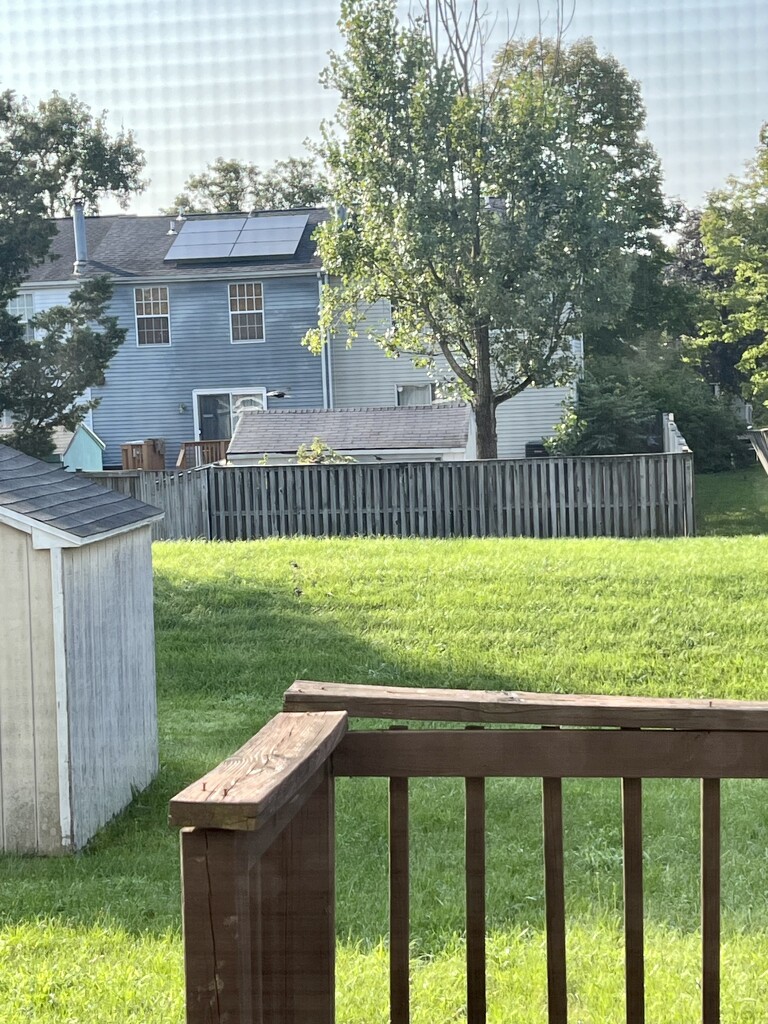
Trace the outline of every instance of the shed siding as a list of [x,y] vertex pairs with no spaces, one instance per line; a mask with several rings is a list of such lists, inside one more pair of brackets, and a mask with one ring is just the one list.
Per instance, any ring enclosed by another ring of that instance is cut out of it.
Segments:
[[146,527],[80,548],[64,550],[63,578],[66,614],[65,623],[69,704],[73,845],[79,849],[104,824],[131,801],[133,789],[144,789],[156,773],[158,764],[150,528]]
[[[351,347],[347,347],[345,337],[341,335],[333,339],[331,350],[334,407],[340,408],[396,405],[396,386],[400,384],[424,383],[432,379],[425,369],[417,368],[407,356],[389,358],[376,343],[365,336],[365,324]],[[499,458],[524,457],[526,442],[537,442],[552,434],[554,426],[562,417],[562,403],[573,393],[571,388],[546,387],[529,389],[502,405],[497,412]],[[368,319],[378,324],[388,323],[389,305],[383,301],[370,308]],[[574,341],[574,348],[580,356],[580,343]]]
[[0,849],[6,852],[23,853],[54,853],[60,851],[59,788],[50,552],[33,550],[31,536],[0,523],[0,561],[3,571],[3,627],[0,645]]
[[88,472],[100,472],[103,468],[102,450],[96,440],[83,429],[77,429],[67,450],[62,459],[63,468],[73,471],[78,470]]
[[167,346],[137,346],[133,285],[116,285],[110,309],[127,331],[126,339],[107,370],[105,386],[93,389],[93,397],[102,401],[93,414],[93,431],[105,441],[104,466],[120,466],[120,444],[151,437],[165,438],[167,465],[174,465],[182,442],[194,440],[193,389],[263,388],[289,392],[290,398],[278,400],[281,408],[323,407],[322,362],[300,344],[307,330],[317,325],[318,285],[315,276],[298,276],[263,280],[265,339],[264,343],[231,344],[227,282],[169,282],[171,344]]

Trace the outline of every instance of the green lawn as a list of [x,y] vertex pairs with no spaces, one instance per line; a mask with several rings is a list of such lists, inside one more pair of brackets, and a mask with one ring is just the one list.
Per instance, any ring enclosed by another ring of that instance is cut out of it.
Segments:
[[734,536],[749,534],[768,534],[768,476],[759,464],[748,468],[727,473],[700,475],[695,478],[695,496],[697,531],[700,535]]
[[[181,543],[156,545],[157,630],[162,768],[158,781],[78,857],[52,860],[0,859],[0,1020],[68,1024],[140,1021],[180,1024],[183,1016],[177,837],[164,823],[168,797],[235,749],[279,708],[282,692],[296,678],[417,685],[768,698],[767,538],[746,536],[672,541],[305,541],[222,544]],[[489,783],[490,1021],[545,1022],[540,793],[534,780]],[[598,781],[566,782],[566,875],[574,1020],[597,1023],[622,1020],[620,807],[618,784]],[[646,855],[650,1021],[693,1022],[697,995],[697,787],[689,782],[647,784]],[[421,780],[413,786],[413,889],[414,1021],[462,1021],[462,922],[460,790],[452,780]],[[386,1020],[386,805],[380,781],[339,782],[339,1022],[362,1024]],[[761,782],[724,783],[724,947],[726,1022],[762,1022],[768,1002],[768,899],[764,867],[768,845],[767,786]],[[759,491],[760,478],[746,474],[745,483]]]

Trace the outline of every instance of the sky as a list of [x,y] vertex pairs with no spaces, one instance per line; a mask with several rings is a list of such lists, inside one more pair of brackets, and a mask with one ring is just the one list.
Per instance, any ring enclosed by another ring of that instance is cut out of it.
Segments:
[[[339,46],[337,0],[21,0],[0,0],[0,85],[36,101],[55,91],[76,95],[96,111],[107,110],[111,128],[130,127],[147,156],[151,186],[131,203],[131,213],[149,214],[170,203],[188,177],[218,157],[233,157],[267,166],[277,159],[304,154],[304,140],[318,140],[320,121],[333,115],[337,99],[317,82],[329,50]],[[592,35],[601,51],[613,53],[640,83],[648,114],[647,132],[663,163],[666,191],[693,206],[740,169],[755,151],[760,125],[768,119],[768,4],[763,0],[578,0],[566,41]],[[538,13],[534,0],[521,0],[520,8],[486,0],[498,40],[516,20],[519,34],[530,35],[537,31]],[[546,16],[548,0],[539,0]]]

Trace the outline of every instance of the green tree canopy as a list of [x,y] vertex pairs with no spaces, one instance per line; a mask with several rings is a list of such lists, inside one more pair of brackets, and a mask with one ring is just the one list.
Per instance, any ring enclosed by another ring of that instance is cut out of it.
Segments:
[[189,177],[182,191],[170,206],[161,211],[173,216],[180,210],[190,213],[237,212],[255,209],[283,209],[318,206],[325,202],[327,195],[327,186],[313,159],[292,157],[282,161],[277,161],[264,172],[254,164],[232,159],[219,158],[203,172]]
[[140,177],[145,165],[144,153],[137,146],[132,132],[122,130],[112,137],[106,128],[106,111],[95,117],[89,107],[73,96],[66,98],[55,92],[47,99],[33,105],[8,91],[0,95],[0,148],[12,157],[18,170],[38,197],[48,216],[69,215],[76,199],[83,201],[86,211],[96,213],[100,199],[109,195],[125,208],[131,195],[144,189],[147,183]]
[[483,65],[485,26],[475,4],[468,20],[461,20],[451,0],[437,0],[438,29],[431,13],[400,24],[394,0],[343,0],[340,24],[345,50],[332,56],[323,81],[340,95],[336,121],[324,131],[323,151],[337,212],[318,230],[320,254],[335,283],[323,291],[320,327],[304,340],[317,350],[329,331],[345,328],[353,340],[367,304],[387,296],[397,310],[392,329],[372,336],[391,353],[405,352],[429,364],[441,357],[449,366],[452,386],[471,401],[476,412],[479,457],[496,456],[495,408],[531,385],[563,384],[576,372],[569,340],[587,330],[614,323],[628,305],[636,254],[653,246],[652,234],[665,220],[658,161],[642,134],[644,113],[637,86],[615,60],[599,57],[590,41],[565,49],[556,40],[509,44],[497,57],[491,74]]
[[13,418],[13,431],[8,443],[30,455],[44,457],[53,453],[52,432],[58,425],[72,430],[97,403],[83,398],[89,387],[103,383],[104,370],[124,339],[126,333],[106,311],[113,288],[106,277],[88,279],[70,294],[70,305],[53,307],[38,314],[29,323],[36,337],[15,344],[12,348],[0,345],[0,407],[10,412]]
[[701,233],[705,254],[705,262],[716,277],[709,287],[710,315],[702,319],[700,335],[705,344],[721,343],[742,354],[737,366],[748,378],[750,392],[764,405],[768,407],[768,123],[762,128],[756,155],[742,176],[731,178],[723,189],[711,193],[701,217]]
[[94,117],[86,106],[73,97],[66,99],[56,93],[35,107],[7,92],[0,94],[0,409],[11,412],[15,429],[10,442],[36,456],[52,452],[51,433],[57,425],[73,428],[94,404],[80,401],[88,388],[101,382],[106,366],[123,337],[114,320],[105,314],[111,288],[106,279],[88,280],[71,293],[69,305],[49,309],[24,327],[7,307],[30,268],[46,259],[55,230],[52,215],[70,212],[73,201],[78,198],[93,212],[102,196],[111,195],[124,204],[130,193],[145,186],[139,177],[145,161],[130,132],[121,132],[112,139],[106,131],[106,114]]

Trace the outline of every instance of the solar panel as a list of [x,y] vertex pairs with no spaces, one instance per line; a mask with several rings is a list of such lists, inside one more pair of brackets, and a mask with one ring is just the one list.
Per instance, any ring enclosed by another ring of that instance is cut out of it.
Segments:
[[166,255],[164,260],[210,260],[243,257],[289,256],[295,253],[308,221],[308,214],[299,214],[270,217],[243,217],[185,221],[176,239]]

